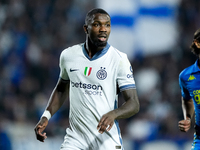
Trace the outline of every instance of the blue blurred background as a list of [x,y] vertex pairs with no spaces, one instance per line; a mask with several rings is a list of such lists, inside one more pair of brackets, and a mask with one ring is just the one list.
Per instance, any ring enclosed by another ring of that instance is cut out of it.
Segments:
[[[125,150],[186,150],[190,149],[193,137],[194,128],[186,133],[181,133],[178,129],[178,121],[183,119],[181,104],[181,98],[178,80],[179,73],[186,67],[194,63],[196,58],[190,51],[189,47],[193,39],[193,34],[200,26],[200,1],[196,0],[121,0],[41,0],[0,0],[0,150],[54,150],[59,148],[65,134],[65,128],[69,126],[68,118],[69,108],[69,104],[67,100],[62,107],[50,121],[46,130],[48,137],[44,144],[36,140],[33,129],[44,110],[51,92],[55,85],[59,76],[59,56],[62,50],[67,47],[85,41],[85,34],[83,30],[84,19],[87,12],[91,9],[96,7],[100,7],[106,10],[111,16],[112,29],[109,41],[109,43],[127,54],[132,64],[141,107],[140,112],[136,115],[128,119],[120,120],[120,124]],[[119,105],[123,104],[123,100],[120,94],[119,101]]]

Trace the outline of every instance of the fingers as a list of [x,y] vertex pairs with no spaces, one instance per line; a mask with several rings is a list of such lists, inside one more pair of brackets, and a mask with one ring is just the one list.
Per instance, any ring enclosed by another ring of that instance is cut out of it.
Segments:
[[183,132],[187,132],[190,128],[191,127],[179,127],[179,130]]
[[42,141],[40,142],[45,142],[43,141],[47,138],[46,133],[42,133],[43,129],[41,129],[41,126],[37,126],[39,127],[35,128],[35,132],[37,140]]
[[187,132],[190,128],[190,126],[179,126],[179,130],[183,132]]
[[185,132],[186,132],[190,129],[191,125],[191,124],[190,120],[181,120],[180,122],[179,120],[178,126],[180,131]]
[[44,134],[38,134],[37,136],[37,140],[42,141],[40,142],[45,142],[43,141],[47,138],[46,133],[42,133]]
[[106,131],[108,131],[112,128],[113,124],[107,124],[109,125],[105,124],[102,124],[98,129],[97,127],[98,132],[102,134],[103,133]]
[[114,120],[111,120],[107,117],[102,117],[97,127],[98,132],[102,134],[102,133],[106,131],[110,131],[110,130],[112,127],[114,123]]
[[46,127],[46,125],[42,124],[41,126],[40,122],[37,126],[36,124],[35,130],[34,128],[37,140],[42,141],[40,142],[45,142],[43,141],[47,138],[46,133],[42,133]]

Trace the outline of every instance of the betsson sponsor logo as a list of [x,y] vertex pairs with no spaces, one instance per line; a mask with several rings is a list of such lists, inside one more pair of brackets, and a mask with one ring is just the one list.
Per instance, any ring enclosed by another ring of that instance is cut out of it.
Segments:
[[83,94],[90,95],[97,95],[102,96],[102,90],[103,90],[102,86],[93,84],[89,84],[80,82],[73,82],[71,81],[72,88],[73,87],[77,88],[81,88],[85,89],[85,93]]

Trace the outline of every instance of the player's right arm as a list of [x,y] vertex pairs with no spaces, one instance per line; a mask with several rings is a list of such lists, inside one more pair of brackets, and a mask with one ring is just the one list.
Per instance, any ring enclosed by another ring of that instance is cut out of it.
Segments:
[[186,132],[190,129],[191,125],[191,120],[193,116],[194,112],[194,106],[192,97],[191,97],[186,84],[185,84],[187,80],[188,77],[185,74],[186,70],[185,70],[181,72],[179,76],[179,84],[181,91],[181,95],[182,95],[181,99],[182,103],[182,107],[183,115],[184,119],[178,122],[178,126],[180,130],[180,131],[185,132]]
[[194,112],[194,106],[193,101],[192,99],[188,100],[185,100],[182,96],[182,108],[183,112],[184,120],[179,121],[178,124],[180,131],[185,132],[186,132],[190,129],[191,125],[191,120],[193,116]]
[[[67,96],[69,89],[69,81],[64,80],[61,78],[60,77],[50,97],[45,111],[46,111],[51,114],[48,115],[52,116],[57,112],[64,102]],[[48,124],[48,117],[43,116],[39,121],[35,127],[35,132],[37,140],[41,141],[42,143],[47,138],[46,133],[43,133],[44,130]]]

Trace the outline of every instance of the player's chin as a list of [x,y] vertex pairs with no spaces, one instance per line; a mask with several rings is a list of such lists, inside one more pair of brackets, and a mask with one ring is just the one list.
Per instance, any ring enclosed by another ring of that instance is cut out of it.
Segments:
[[107,45],[107,41],[98,41],[98,43],[97,41],[95,45],[98,47],[105,47]]

